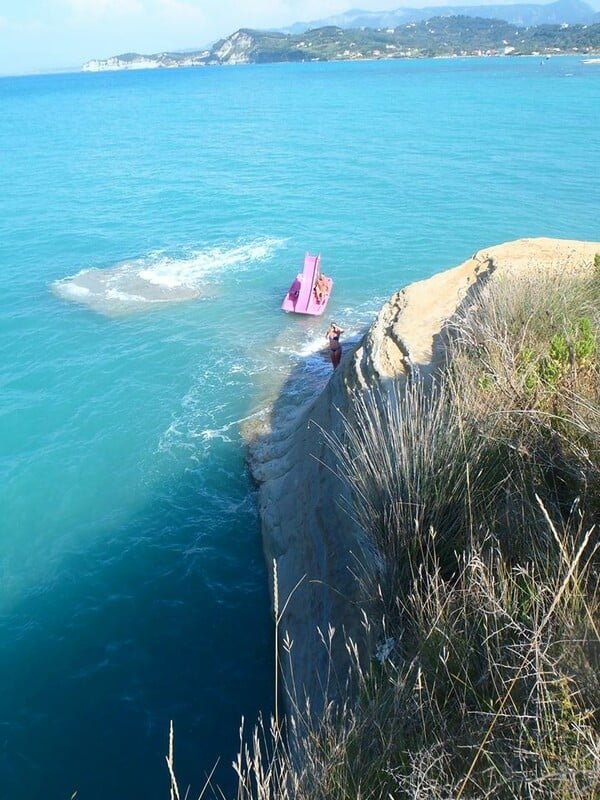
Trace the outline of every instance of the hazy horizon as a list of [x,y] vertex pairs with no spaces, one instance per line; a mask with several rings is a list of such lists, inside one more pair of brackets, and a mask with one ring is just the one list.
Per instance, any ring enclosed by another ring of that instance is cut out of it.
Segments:
[[[167,51],[186,51],[203,48],[243,27],[264,29],[289,27],[296,23],[322,19],[356,9],[375,12],[431,6],[457,5],[488,6],[490,2],[449,3],[445,0],[416,0],[400,4],[395,0],[361,0],[355,4],[336,0],[254,0],[251,10],[235,0],[221,0],[217,12],[208,0],[33,0],[15,7],[10,0],[0,0],[0,76],[79,70],[85,62],[95,59],[101,60],[127,52],[150,54]],[[497,4],[515,5],[515,0],[498,0]],[[600,0],[588,3],[596,11],[600,5]],[[549,5],[546,1],[535,5]]]

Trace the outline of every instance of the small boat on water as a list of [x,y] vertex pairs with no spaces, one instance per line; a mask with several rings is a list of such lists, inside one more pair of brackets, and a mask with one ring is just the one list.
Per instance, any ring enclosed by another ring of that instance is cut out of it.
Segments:
[[320,315],[324,312],[330,297],[333,284],[332,278],[322,275],[320,268],[320,255],[314,256],[307,252],[304,259],[303,271],[297,274],[284,299],[281,307],[284,311],[302,314]]

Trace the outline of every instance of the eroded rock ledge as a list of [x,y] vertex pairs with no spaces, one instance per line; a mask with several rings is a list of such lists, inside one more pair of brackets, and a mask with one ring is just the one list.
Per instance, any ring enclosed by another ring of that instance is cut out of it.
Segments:
[[249,442],[249,462],[252,473],[259,486],[259,506],[265,555],[272,579],[272,561],[277,560],[278,607],[283,612],[279,632],[292,642],[290,659],[280,647],[285,682],[294,686],[300,701],[307,695],[316,714],[321,710],[324,694],[332,698],[342,689],[348,661],[345,637],[352,637],[367,656],[374,643],[366,641],[362,614],[370,589],[356,578],[365,574],[359,563],[365,548],[364,536],[352,520],[343,484],[336,471],[335,457],[324,433],[341,436],[345,422],[353,424],[353,397],[375,383],[398,378],[418,370],[421,374],[434,372],[444,355],[443,329],[461,304],[469,302],[469,289],[482,281],[521,272],[575,271],[592,262],[600,249],[600,243],[538,238],[520,240],[482,250],[460,265],[400,290],[384,305],[369,330],[352,352],[345,352],[342,362],[319,397],[290,420],[282,420],[274,407],[270,428]]

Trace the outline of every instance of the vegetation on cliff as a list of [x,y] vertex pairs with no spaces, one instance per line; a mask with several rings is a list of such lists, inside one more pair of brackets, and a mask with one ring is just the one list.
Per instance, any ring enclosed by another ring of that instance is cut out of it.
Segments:
[[441,374],[378,386],[355,400],[355,415],[340,438],[329,439],[353,498],[349,512],[360,522],[376,553],[378,591],[372,599],[377,612],[364,623],[377,630],[379,645],[367,669],[355,657],[354,692],[343,707],[332,703],[318,721],[305,708],[296,708],[287,731],[278,724],[256,730],[253,747],[242,749],[237,766],[240,782],[238,798],[406,799],[515,798],[587,800],[600,795],[600,561],[596,528],[600,511],[600,258],[577,274],[549,279],[540,274],[494,278],[472,292],[445,331],[448,359]]
[[518,26],[502,20],[458,15],[433,17],[424,21],[411,22],[391,28],[365,28],[345,29],[335,26],[325,26],[299,34],[241,29],[214,44],[210,49],[183,53],[167,52],[151,55],[129,53],[101,62],[88,62],[83,68],[129,68],[136,62],[152,63],[158,67],[196,66],[314,61],[342,61],[447,56],[491,55],[539,55],[572,54],[587,55],[600,53],[600,24]]
[[387,29],[362,28],[358,29],[343,29],[332,25],[296,34],[242,30],[214,46],[208,59],[223,64],[232,61],[254,63],[296,61],[316,61],[383,59],[410,57],[456,56],[509,53],[526,55],[537,54],[574,53],[586,54],[600,52],[600,25],[546,25],[530,27],[518,26],[504,21],[470,16],[440,16],[419,22],[414,22]]

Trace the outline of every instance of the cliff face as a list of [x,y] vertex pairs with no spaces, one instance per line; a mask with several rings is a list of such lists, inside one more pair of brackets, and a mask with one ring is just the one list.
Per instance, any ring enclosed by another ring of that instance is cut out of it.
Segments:
[[273,559],[277,562],[277,604],[281,615],[280,632],[294,644],[280,649],[286,688],[293,687],[300,702],[309,696],[314,713],[320,712],[324,696],[331,698],[343,692],[348,660],[345,637],[356,640],[365,659],[375,649],[363,626],[363,613],[376,583],[376,556],[352,519],[349,498],[337,472],[335,457],[326,436],[343,436],[344,425],[353,423],[353,397],[371,386],[411,374],[431,374],[444,359],[444,325],[462,304],[469,303],[471,288],[481,282],[517,272],[577,270],[600,252],[600,243],[529,238],[480,251],[463,264],[400,290],[390,298],[358,345],[346,353],[320,396],[292,419],[284,419],[276,403],[269,428],[249,441],[249,464],[259,488],[259,502],[265,557],[272,574]]
[[171,68],[198,66],[204,66],[211,52],[207,50],[202,52],[185,54],[163,53],[150,55],[128,54],[117,56],[104,60],[91,60],[82,65],[82,72],[95,72]]

